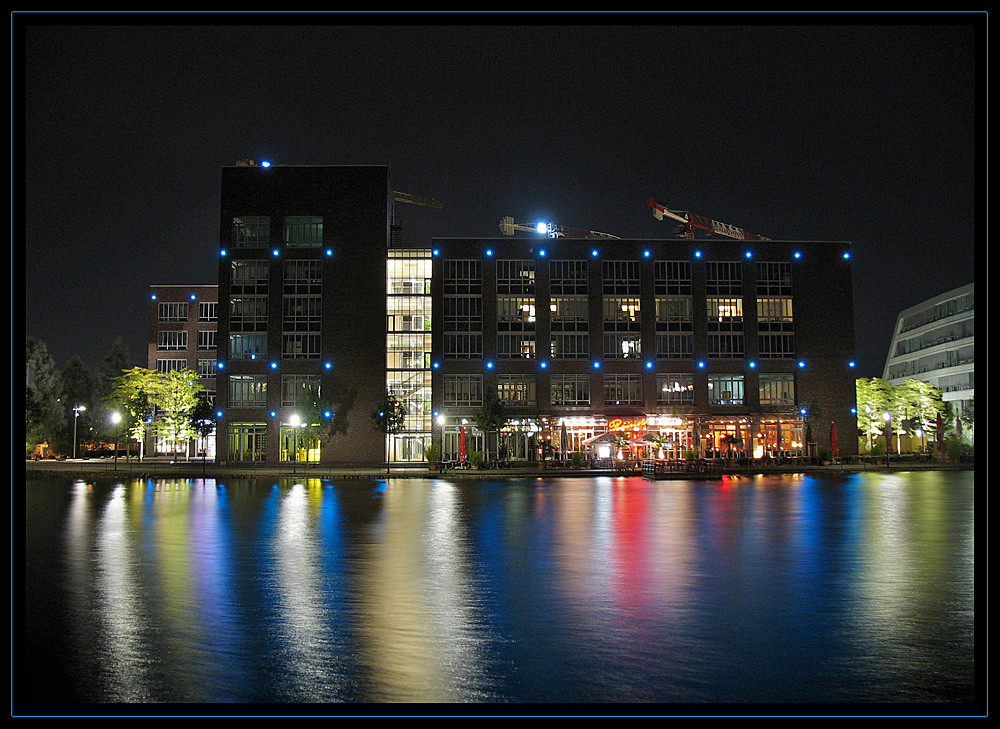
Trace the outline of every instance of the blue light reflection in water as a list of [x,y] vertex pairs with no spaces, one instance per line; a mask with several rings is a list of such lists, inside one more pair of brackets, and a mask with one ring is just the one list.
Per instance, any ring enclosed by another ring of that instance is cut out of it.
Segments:
[[973,473],[963,471],[823,477],[797,476],[650,482],[633,478],[344,481],[312,478],[282,481],[183,479],[92,482],[32,477],[27,484],[25,661],[13,665],[37,701],[219,702],[959,702],[973,699],[974,545]]

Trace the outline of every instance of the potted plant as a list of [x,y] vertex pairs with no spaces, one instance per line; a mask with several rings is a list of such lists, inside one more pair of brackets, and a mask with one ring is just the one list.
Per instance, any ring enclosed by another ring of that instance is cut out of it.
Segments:
[[480,468],[483,462],[483,453],[480,451],[470,451],[468,455],[469,462],[472,469],[477,470]]
[[440,462],[441,450],[441,446],[438,444],[432,444],[424,447],[424,453],[426,461],[427,461],[429,470],[436,471]]

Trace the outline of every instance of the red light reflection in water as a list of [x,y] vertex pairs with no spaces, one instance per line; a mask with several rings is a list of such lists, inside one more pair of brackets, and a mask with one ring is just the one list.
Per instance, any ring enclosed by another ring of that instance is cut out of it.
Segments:
[[648,485],[644,482],[637,483],[631,479],[623,479],[615,483],[612,502],[613,511],[614,578],[618,605],[630,617],[644,617],[649,603],[645,598],[649,573],[648,564]]

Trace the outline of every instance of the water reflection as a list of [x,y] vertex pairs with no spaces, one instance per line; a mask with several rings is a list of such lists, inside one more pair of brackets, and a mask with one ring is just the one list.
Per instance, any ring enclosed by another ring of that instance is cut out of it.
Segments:
[[[661,482],[630,478],[485,481],[411,480],[337,482],[319,479],[279,481],[149,480],[94,482],[33,479],[28,486],[26,671],[33,696],[39,700],[300,702],[805,701],[893,702],[970,700],[973,694],[974,517],[972,473],[864,474],[827,479],[804,476]],[[45,681],[54,654],[65,682]]]

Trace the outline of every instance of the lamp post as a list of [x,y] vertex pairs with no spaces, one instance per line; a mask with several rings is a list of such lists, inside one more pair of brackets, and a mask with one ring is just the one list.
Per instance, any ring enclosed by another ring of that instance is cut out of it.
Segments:
[[295,473],[297,454],[297,429],[302,421],[298,415],[293,413],[289,419],[289,423],[292,427],[293,440],[292,459],[291,457],[293,473]]
[[441,451],[440,458],[443,462],[445,457],[444,450],[444,428],[446,420],[444,413],[437,416],[437,423],[441,428]]
[[121,414],[116,411],[111,414],[110,418],[113,425],[115,433],[114,456],[114,470],[117,471],[117,456],[118,434],[118,427],[121,420]]
[[73,458],[75,461],[77,454],[77,421],[80,412],[86,411],[86,407],[83,405],[79,405],[72,408],[74,413],[74,430],[73,453]]

